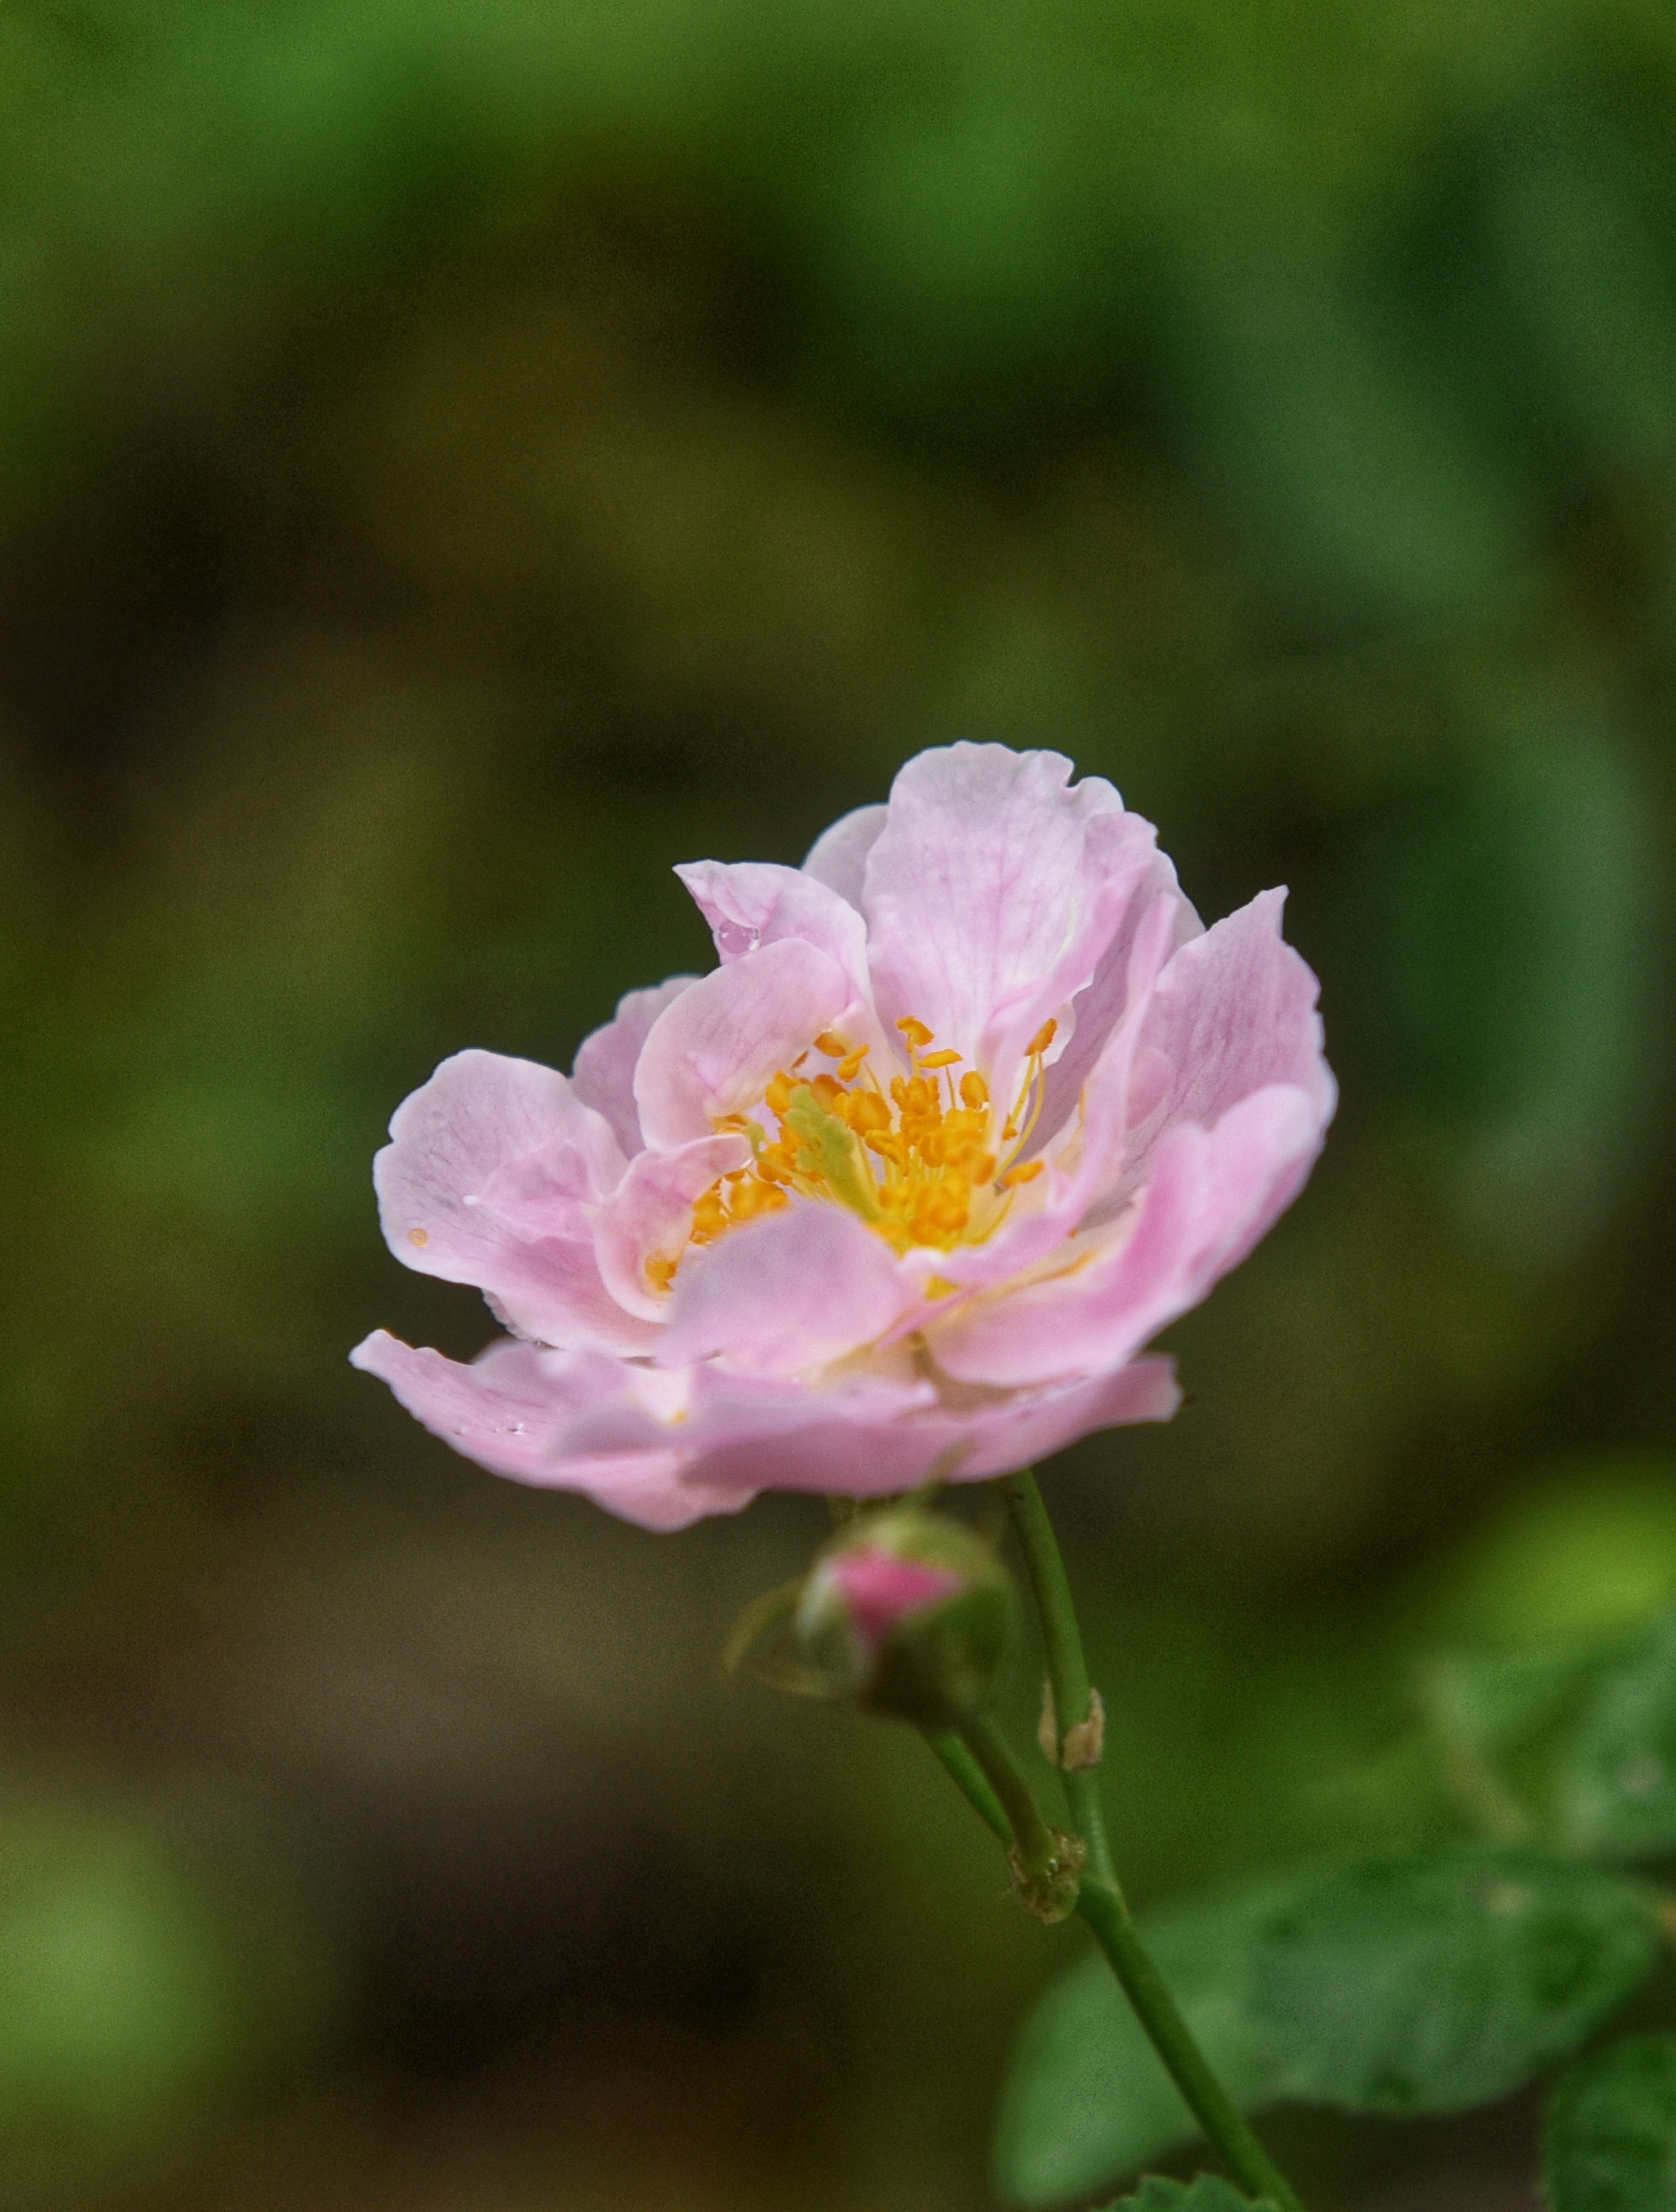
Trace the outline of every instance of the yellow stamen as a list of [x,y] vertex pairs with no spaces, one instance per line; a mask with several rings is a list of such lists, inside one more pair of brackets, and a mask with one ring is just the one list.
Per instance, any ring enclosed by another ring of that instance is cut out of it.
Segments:
[[[835,1030],[822,1031],[811,1048],[837,1065],[832,1073],[799,1074],[808,1052],[776,1071],[765,1088],[763,1123],[738,1113],[722,1118],[716,1127],[750,1135],[753,1160],[719,1177],[694,1205],[689,1242],[701,1247],[739,1225],[787,1206],[794,1197],[843,1206],[901,1252],[927,1247],[945,1251],[987,1238],[1007,1216],[1017,1189],[1041,1175],[1042,1161],[1017,1162],[1042,1104],[1042,1057],[1057,1031],[1051,1020],[1032,1041],[1022,1086],[998,1138],[987,1079],[974,1068],[957,1079],[949,1072],[965,1056],[950,1048],[927,1053],[934,1032],[914,1017],[904,1017],[896,1025],[908,1048],[908,1073],[863,1074],[867,1046],[853,1046]],[[659,1255],[647,1263],[647,1279],[660,1291],[670,1288],[680,1261]],[[938,1300],[956,1293],[959,1285],[933,1275],[926,1292]]]
[[410,1243],[417,1248],[422,1249],[428,1245],[430,1241],[428,1232],[422,1227],[416,1227],[408,1231]]

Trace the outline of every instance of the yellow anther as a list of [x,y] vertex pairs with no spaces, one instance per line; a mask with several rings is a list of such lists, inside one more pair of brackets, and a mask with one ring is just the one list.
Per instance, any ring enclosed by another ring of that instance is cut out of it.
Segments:
[[[696,1200],[689,1240],[699,1246],[799,1199],[843,1206],[902,1254],[918,1246],[949,1251],[966,1241],[983,1241],[1005,1216],[1014,1190],[1041,1175],[1041,1162],[1005,1165],[1026,1140],[1041,1104],[1041,1056],[1057,1032],[1054,1022],[1045,1024],[1030,1046],[1024,1081],[999,1139],[987,1081],[976,1070],[940,1079],[966,1056],[950,1048],[927,1053],[934,1032],[914,1016],[896,1024],[909,1048],[909,1070],[858,1081],[869,1048],[849,1043],[836,1030],[822,1031],[810,1049],[836,1063],[834,1072],[800,1076],[809,1050],[775,1071],[766,1088],[760,1121],[738,1112],[718,1119],[717,1128],[746,1134],[755,1155],[749,1165],[726,1171]],[[659,1255],[647,1263],[647,1278],[659,1291],[669,1289],[681,1261]],[[944,1277],[930,1278],[928,1295],[941,1300],[960,1288]]]
[[848,1096],[846,1117],[852,1127],[865,1134],[888,1129],[891,1120],[890,1109],[884,1099],[875,1091],[865,1091]]
[[790,1201],[784,1191],[771,1182],[747,1180],[732,1197],[730,1208],[731,1224],[741,1223],[788,1206]]
[[789,1107],[794,1085],[792,1077],[783,1069],[777,1072],[767,1086],[765,1102],[771,1111],[782,1121]]
[[430,1241],[428,1233],[423,1227],[415,1227],[408,1232],[410,1243],[416,1247],[422,1249],[427,1246]]

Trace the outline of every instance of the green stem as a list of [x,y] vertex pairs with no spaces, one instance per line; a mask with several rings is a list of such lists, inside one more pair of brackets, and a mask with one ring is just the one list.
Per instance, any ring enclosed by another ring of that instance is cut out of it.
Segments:
[[1090,1929],[1147,2034],[1190,2110],[1244,2190],[1284,2212],[1303,2212],[1299,2200],[1210,2066],[1157,1969],[1143,1946],[1120,1890],[1090,1878],[1082,1884],[1076,1909]]
[[[1001,1483],[1041,1623],[1058,1738],[1062,1743],[1071,1729],[1091,1717],[1090,1688],[1078,1622],[1060,1549],[1033,1472],[1026,1469]],[[1063,1778],[1072,1820],[1087,1849],[1090,1875],[1114,1886],[1116,1878],[1106,1829],[1096,1768],[1089,1767],[1067,1771]]]
[[[1115,1876],[1095,1768],[1084,1768],[1063,1775],[1073,1819],[1087,1847],[1089,1869],[1076,1904],[1185,2102],[1243,2188],[1284,2212],[1303,2212],[1299,2201],[1223,2086],[1179,2011],[1169,1990],[1142,1945]],[[1060,1549],[1034,1474],[1027,1468],[1002,1483],[1041,1624],[1059,1741],[1091,1716],[1090,1692],[1081,1632]]]
[[1013,1840],[1012,1827],[1005,1811],[971,1752],[957,1734],[927,1730],[925,1740],[957,1787],[979,1815],[1005,1846],[1011,1849]]
[[967,1720],[961,1728],[961,1739],[1007,1820],[1020,1864],[1032,1874],[1053,1871],[1058,1861],[1058,1846],[1009,1747],[991,1723],[981,1716]]

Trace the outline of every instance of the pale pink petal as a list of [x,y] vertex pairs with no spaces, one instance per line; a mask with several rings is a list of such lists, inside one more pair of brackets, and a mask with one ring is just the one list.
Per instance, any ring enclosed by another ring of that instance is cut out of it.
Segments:
[[704,860],[678,866],[675,870],[710,926],[720,959],[726,963],[786,938],[798,938],[829,953],[853,976],[865,980],[866,930],[859,914],[834,890],[796,869],[768,863],[729,864]]
[[580,1200],[610,1188],[623,1173],[623,1159],[604,1121],[578,1100],[565,1076],[534,1062],[471,1049],[442,1062],[428,1082],[403,1103],[391,1121],[391,1143],[377,1155],[373,1171],[384,1232],[395,1255],[414,1269],[456,1281],[481,1283],[486,1232],[477,1210],[484,1191],[499,1170],[537,1155],[550,1163],[543,1181],[558,1180]]
[[415,1348],[380,1329],[369,1335],[350,1355],[351,1364],[386,1382],[400,1403],[433,1433],[491,1471],[526,1481],[540,1481],[550,1443],[566,1407],[543,1364],[547,1356],[532,1346],[501,1340],[470,1365],[451,1360],[434,1350]]
[[573,1084],[576,1097],[604,1116],[626,1158],[637,1153],[644,1145],[634,1091],[635,1071],[647,1037],[659,1015],[699,979],[678,975],[653,988],[629,992],[619,1000],[614,1019],[586,1037],[574,1056]]
[[1044,1261],[1077,1232],[1090,1206],[1119,1177],[1124,1156],[1130,1067],[1158,975],[1169,957],[1182,927],[1178,898],[1166,890],[1150,898],[1127,937],[1122,1013],[1108,1039],[1072,1118],[1045,1146],[1032,1141],[1023,1146],[1023,1157],[1041,1158],[1044,1170],[1037,1180],[1021,1188],[1003,1224],[981,1243],[955,1249],[932,1265],[917,1254],[910,1262],[920,1281],[932,1273],[970,1291],[998,1286]]
[[721,1354],[731,1366],[771,1376],[813,1370],[871,1342],[920,1302],[913,1285],[899,1268],[890,1248],[853,1214],[836,1206],[805,1201],[733,1231],[708,1248],[689,1251],[681,1267],[657,1357],[663,1365],[678,1365]]
[[690,1234],[694,1201],[721,1176],[745,1166],[750,1159],[750,1143],[742,1134],[710,1135],[669,1152],[644,1151],[635,1158],[619,1186],[595,1212],[593,1241],[601,1275],[614,1297],[628,1312],[661,1322],[669,1310],[668,1294],[657,1289],[647,1270],[648,1261],[680,1261]]
[[[1204,933],[1204,927],[1192,904],[1181,894],[1171,862],[1157,854],[1126,905],[1119,926],[1087,988],[1073,1001],[1074,1023],[1069,1042],[1048,1068],[1035,1139],[1026,1149],[1027,1158],[1041,1152],[1075,1115],[1080,1093],[1100,1058],[1126,1021],[1133,1021],[1164,961],[1182,945]],[[1159,933],[1156,957],[1149,947],[1138,963],[1135,956],[1143,933]]]
[[621,1391],[621,1364],[587,1355],[560,1355],[506,1341],[492,1346],[472,1364],[456,1363],[429,1349],[415,1349],[380,1330],[351,1353],[352,1364],[386,1381],[401,1404],[435,1436],[493,1473],[536,1486],[580,1491],[620,1516],[656,1531],[679,1528],[709,1513],[738,1510],[753,1495],[747,1490],[683,1480],[683,1454],[662,1437],[640,1450],[556,1457],[554,1437],[587,1401]]
[[885,827],[868,858],[865,899],[876,1000],[886,1024],[912,1015],[932,1029],[939,1045],[959,1050],[981,1065],[1000,1105],[1009,1103],[1027,1045],[1048,1019],[1060,1025],[1053,1052],[1063,1051],[1075,1025],[1074,1000],[1091,981],[1130,904],[1151,880],[1157,866],[1154,833],[1101,778],[1066,787],[1072,764],[1057,753],[1016,754],[1001,746],[962,744],[920,756],[896,776]]
[[1159,976],[1138,1043],[1131,1083],[1124,1188],[1133,1188],[1144,1173],[1149,1151],[1164,1132],[1183,1122],[1210,1127],[1237,1101],[1269,1085],[1289,1085],[1303,1092],[1324,1129],[1336,1104],[1336,1085],[1325,1061],[1316,977],[1280,935],[1285,892],[1277,890],[1265,892],[1174,954]]
[[1315,1101],[1290,1085],[1274,1085],[1242,1100],[1208,1131],[1187,1123],[1171,1131],[1155,1150],[1152,1175],[1109,1245],[1089,1247],[1082,1263],[1048,1279],[996,1289],[956,1308],[927,1331],[932,1354],[942,1371],[974,1382],[1011,1388],[1112,1367],[1126,1359],[1169,1322],[1200,1302],[1217,1280],[1239,1261],[1300,1188],[1321,1142],[1322,1124]]
[[969,1407],[943,1406],[929,1386],[889,1385],[866,1378],[850,1387],[799,1393],[787,1384],[752,1395],[744,1378],[702,1369],[695,1381],[687,1480],[768,1489],[871,1496],[890,1495],[916,1486],[933,1476],[955,1482],[983,1479],[1031,1463],[1096,1429],[1169,1419],[1180,1401],[1170,1360],[1148,1358],[1115,1372],[1051,1389],[984,1395]]
[[838,819],[813,843],[803,864],[803,872],[831,889],[858,911],[862,909],[865,866],[868,856],[884,827],[888,811],[886,805],[876,804],[859,807]]
[[969,1455],[962,1461],[956,1480],[982,1480],[1045,1459],[1087,1435],[1108,1428],[1170,1420],[1181,1401],[1172,1358],[1156,1356],[1136,1359],[1111,1372],[1077,1381],[1061,1389],[1022,1395],[1012,1402],[987,1409],[978,1419],[972,1432]]
[[757,1106],[774,1073],[810,1049],[816,1036],[838,1021],[852,1006],[853,988],[842,968],[829,955],[795,938],[768,945],[701,979],[666,1008],[652,1029],[640,1058],[635,1084],[640,1121],[648,1145],[667,1149],[709,1134],[717,1119]]
[[481,1051],[467,1051],[447,1060],[398,1109],[391,1124],[392,1142],[378,1155],[373,1171],[385,1234],[396,1255],[416,1270],[481,1288],[499,1316],[519,1332],[549,1343],[591,1344],[628,1353],[647,1349],[647,1329],[608,1297],[594,1261],[588,1208],[623,1176],[622,1156],[604,1120],[578,1100],[566,1078],[537,1064]]

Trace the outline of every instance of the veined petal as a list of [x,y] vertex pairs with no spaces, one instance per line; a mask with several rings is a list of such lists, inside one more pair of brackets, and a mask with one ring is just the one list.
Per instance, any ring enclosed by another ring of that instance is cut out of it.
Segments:
[[352,1364],[384,1380],[406,1409],[434,1435],[489,1471],[536,1486],[580,1491],[618,1516],[659,1532],[679,1528],[706,1515],[740,1510],[754,1493],[741,1488],[683,1479],[685,1454],[663,1438],[635,1450],[556,1456],[553,1440],[586,1404],[621,1393],[624,1371],[619,1364],[589,1355],[559,1355],[512,1343],[495,1344],[471,1365],[452,1361],[434,1351],[412,1347],[380,1330],[351,1353]]
[[720,1177],[745,1165],[751,1157],[749,1140],[738,1133],[711,1135],[668,1152],[644,1151],[635,1158],[617,1188],[597,1210],[594,1221],[594,1246],[602,1278],[615,1298],[628,1312],[661,1323],[669,1310],[668,1294],[654,1290],[647,1263],[655,1258],[678,1262],[689,1240],[695,1200]]
[[1173,954],[1157,979],[1128,1071],[1127,1124],[1120,1180],[1106,1195],[1120,1200],[1145,1177],[1151,1150],[1169,1130],[1187,1122],[1210,1128],[1238,1101],[1270,1085],[1292,1085],[1309,1101],[1319,1132],[1326,1128],[1336,1105],[1337,1088],[1325,1060],[1316,977],[1280,934],[1285,892],[1268,890]]
[[622,1156],[604,1120],[577,1099],[567,1078],[535,1063],[474,1049],[450,1058],[398,1109],[391,1124],[392,1142],[374,1161],[374,1177],[386,1237],[398,1257],[417,1271],[479,1287],[509,1327],[548,1343],[597,1345],[624,1353],[647,1349],[645,1326],[619,1309],[605,1291],[593,1257],[588,1208],[623,1176]]
[[1125,811],[1116,790],[1097,777],[1067,787],[1072,763],[1054,752],[1014,753],[999,745],[960,744],[912,760],[895,779],[885,826],[867,858],[865,902],[877,1006],[887,1024],[910,1015],[929,1025],[939,1042],[983,1060],[993,1090],[1005,1091],[1023,1045],[1049,1017],[1068,1022],[1071,1003],[1092,978],[1130,897],[1151,866],[1155,839],[1151,826]]
[[935,1475],[950,1481],[981,1480],[1028,1463],[1097,1428],[1168,1419],[1179,1401],[1170,1361],[1155,1358],[1066,1387],[989,1395],[958,1408],[942,1403],[928,1383],[893,1382],[865,1375],[814,1393],[707,1367],[695,1375],[688,1440],[688,1481],[857,1496],[884,1496],[913,1488]]
[[649,1145],[667,1149],[709,1134],[717,1120],[756,1105],[774,1072],[807,1051],[816,1036],[841,1019],[853,1005],[853,989],[841,964],[829,954],[796,938],[764,945],[701,979],[663,1011],[646,1040],[634,1081],[641,1124]]
[[629,992],[619,1000],[614,1019],[584,1039],[574,1062],[573,1085],[576,1097],[605,1117],[625,1157],[632,1158],[644,1146],[634,1090],[635,1072],[647,1037],[659,1015],[699,979],[678,975],[653,988]]
[[865,977],[865,927],[858,912],[831,889],[796,869],[770,863],[725,863],[706,860],[678,865],[675,871],[710,926],[720,957],[726,964],[766,945],[797,937],[828,952],[853,976]]
[[1181,893],[1173,866],[1164,855],[1157,853],[1126,903],[1121,919],[1089,983],[1072,1003],[1073,1023],[1069,1042],[1047,1069],[1036,1137],[1028,1151],[1031,1156],[1042,1151],[1076,1114],[1080,1096],[1099,1060],[1126,1025],[1133,1025],[1164,963],[1177,948],[1204,933],[1204,926],[1190,902]]
[[1315,1100],[1295,1086],[1273,1085],[1238,1103],[1210,1130],[1186,1123],[1169,1132],[1157,1146],[1149,1182],[1105,1250],[1092,1245],[1086,1258],[1056,1277],[992,1291],[960,1307],[926,1331],[932,1353],[941,1370],[961,1380],[1009,1389],[1114,1367],[1126,1360],[1169,1322],[1200,1302],[1216,1281],[1236,1265],[1295,1196],[1320,1148],[1323,1127]]
[[888,1245],[854,1216],[833,1205],[803,1202],[736,1230],[712,1247],[689,1253],[679,1273],[657,1356],[663,1365],[679,1365],[722,1354],[729,1365],[759,1373],[788,1375],[815,1370],[871,1343],[920,1302]]
[[812,845],[803,864],[802,872],[829,887],[859,912],[862,908],[865,866],[868,855],[885,824],[889,808],[877,803],[856,808],[831,824]]

